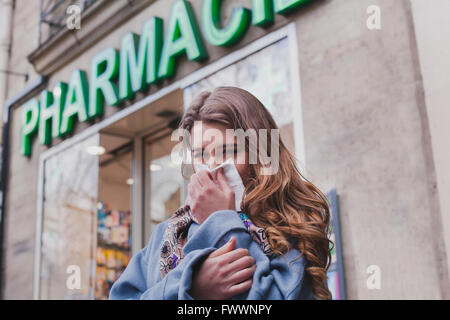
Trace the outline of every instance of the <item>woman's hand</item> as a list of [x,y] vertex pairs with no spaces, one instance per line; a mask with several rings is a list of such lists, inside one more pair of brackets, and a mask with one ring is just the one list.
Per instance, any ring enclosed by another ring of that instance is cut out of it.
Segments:
[[256,268],[255,261],[250,255],[247,249],[239,249],[233,250],[236,240],[233,236],[228,243],[213,252],[206,258],[198,269],[194,272],[192,286],[190,293],[193,298],[199,300],[222,300],[227,299],[247,291],[251,288],[253,274]]
[[223,169],[219,169],[217,173],[217,182],[219,186],[216,185],[212,179],[210,173],[205,170],[198,172],[192,176],[188,185],[188,198],[187,203],[190,207],[193,214],[200,224],[204,222],[213,212],[221,210],[235,210],[235,196],[233,191],[229,185],[223,173]]

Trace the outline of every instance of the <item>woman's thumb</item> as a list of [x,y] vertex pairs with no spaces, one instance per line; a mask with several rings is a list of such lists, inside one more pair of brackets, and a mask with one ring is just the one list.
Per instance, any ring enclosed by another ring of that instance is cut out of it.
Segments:
[[210,256],[211,257],[216,257],[224,254],[233,250],[235,246],[236,240],[237,239],[233,236],[228,242],[218,249],[213,252]]

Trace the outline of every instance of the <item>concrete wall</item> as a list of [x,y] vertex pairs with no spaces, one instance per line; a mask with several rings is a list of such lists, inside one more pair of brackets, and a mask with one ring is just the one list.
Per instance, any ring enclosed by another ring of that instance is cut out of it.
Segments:
[[[342,1],[321,1],[301,14],[297,24],[298,35],[307,167],[309,176],[323,191],[335,187],[339,193],[346,282],[349,298],[376,299],[436,299],[448,297],[449,284],[436,184],[434,163],[432,158],[427,116],[423,95],[412,17],[409,1],[346,0]],[[378,4],[382,11],[382,30],[372,32],[366,28],[366,7]],[[369,290],[366,285],[367,277],[366,268],[375,264],[381,268],[381,290]]]
[[[36,214],[36,197],[38,157],[27,159],[20,156],[19,151],[19,137],[20,119],[19,112],[15,111],[12,116],[11,125],[13,132],[11,130],[9,166],[3,169],[8,170],[8,178],[5,219],[4,226],[3,268],[2,272],[3,280],[3,299],[33,299],[32,293]],[[18,72],[30,74],[30,82],[37,77],[32,65],[27,62],[27,55],[37,46],[37,27],[39,19],[39,1],[16,1],[13,19],[13,29],[10,62],[10,69]],[[25,87],[24,79],[8,76],[8,91],[7,98],[11,98]],[[36,146],[35,151],[40,148]]]
[[[242,41],[230,48],[206,47],[211,59],[201,64],[180,59],[176,78],[165,81],[162,86],[182,77],[230,52],[291,21],[296,20],[306,152],[306,175],[324,191],[335,187],[340,197],[340,206],[346,283],[349,299],[450,298],[447,263],[432,148],[410,4],[409,0],[317,0],[312,4],[288,17],[276,16],[276,24],[267,29],[252,26]],[[19,155],[20,108],[12,113],[8,191],[5,234],[4,298],[32,298],[37,180],[39,154],[47,149],[34,142],[33,156],[28,159]],[[88,68],[92,56],[107,46],[119,47],[120,36],[129,31],[140,32],[143,23],[149,16],[156,15],[168,21],[171,1],[157,1],[52,75],[49,86],[50,90],[58,80],[67,81],[75,68]],[[30,72],[34,76],[31,65],[26,61],[26,56],[36,48],[37,5],[24,0],[18,0],[14,18],[14,32],[11,64],[18,70]],[[382,31],[369,31],[366,27],[366,7],[378,3],[382,9]],[[366,268],[374,264],[381,268],[381,290],[368,290]],[[223,19],[227,19],[232,7],[238,3],[250,7],[250,1],[234,1],[225,1]],[[9,96],[21,90],[24,85],[10,78]],[[105,118],[116,112],[118,108],[106,107]],[[80,132],[90,124],[78,123],[74,132]],[[192,1],[198,18],[201,0]],[[150,89],[151,94],[160,88],[155,86]]]
[[447,16],[450,11],[450,2],[445,0],[433,1],[432,5],[427,0],[411,0],[420,62],[420,66],[423,80],[430,132],[433,149],[433,155],[435,162],[437,181],[437,187],[439,191],[439,203],[442,215],[442,225],[444,229],[447,255],[447,266],[450,267],[450,155],[450,149],[448,140],[450,136],[450,79],[449,75],[450,69],[450,21]]

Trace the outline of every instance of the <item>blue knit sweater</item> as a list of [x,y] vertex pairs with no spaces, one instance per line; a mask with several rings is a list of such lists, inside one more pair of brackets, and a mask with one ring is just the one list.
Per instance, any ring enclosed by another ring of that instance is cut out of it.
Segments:
[[299,250],[293,249],[281,256],[271,259],[267,256],[252,238],[236,211],[230,210],[221,210],[213,213],[200,225],[192,222],[188,232],[188,240],[184,248],[185,257],[176,268],[172,270],[162,279],[160,274],[159,261],[164,232],[167,226],[168,220],[161,223],[154,230],[147,246],[133,256],[127,267],[112,287],[109,299],[149,299],[156,300],[175,299],[192,300],[193,298],[188,292],[191,288],[194,265],[210,253],[225,244],[232,236],[236,237],[236,248],[246,248],[256,262],[256,268],[254,273],[252,286],[249,291],[233,298],[246,300],[272,300],[313,299],[310,284],[304,276],[305,256],[294,262],[289,262],[299,256]]

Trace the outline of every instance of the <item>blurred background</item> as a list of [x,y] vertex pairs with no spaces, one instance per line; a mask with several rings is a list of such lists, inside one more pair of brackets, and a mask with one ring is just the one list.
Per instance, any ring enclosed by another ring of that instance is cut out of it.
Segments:
[[331,238],[336,244],[327,280],[334,299],[450,299],[450,76],[450,0],[115,0],[0,0],[0,84],[1,126],[0,299],[107,299],[111,286],[129,262],[130,257],[146,245],[155,226],[169,217],[184,201],[187,189],[178,165],[169,155],[178,142],[170,139],[184,111],[199,92],[221,86],[236,86],[250,91],[270,110],[281,129],[282,139],[297,158],[301,172],[327,195],[332,211]]

